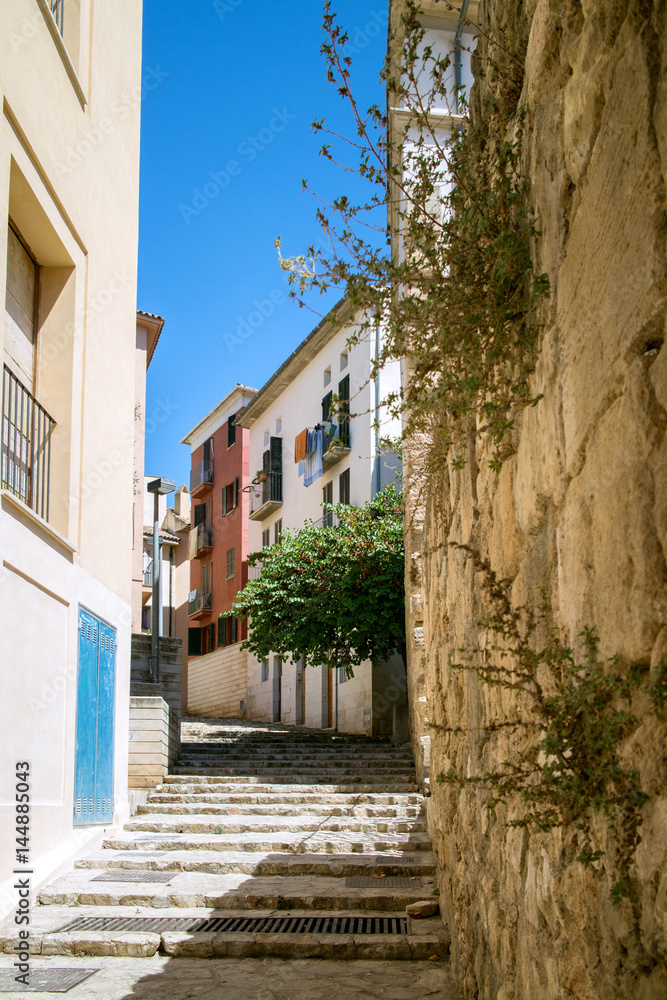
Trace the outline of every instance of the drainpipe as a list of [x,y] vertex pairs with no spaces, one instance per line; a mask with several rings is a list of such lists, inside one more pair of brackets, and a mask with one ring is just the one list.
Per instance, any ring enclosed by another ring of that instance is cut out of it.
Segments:
[[459,94],[462,83],[461,41],[466,17],[470,0],[463,0],[461,8],[455,36],[454,47],[455,64],[456,104],[456,113],[459,113]]

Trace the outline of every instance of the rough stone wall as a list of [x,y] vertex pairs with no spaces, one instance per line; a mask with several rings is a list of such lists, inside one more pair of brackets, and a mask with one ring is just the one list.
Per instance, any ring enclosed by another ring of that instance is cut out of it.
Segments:
[[[518,738],[483,732],[490,720],[508,718],[512,698],[447,665],[476,638],[475,623],[485,612],[478,573],[453,542],[477,548],[499,576],[511,580],[514,605],[536,605],[545,587],[562,641],[575,646],[584,626],[596,626],[602,655],[650,670],[667,657],[667,350],[662,349],[666,312],[667,6],[663,0],[488,0],[480,6],[480,22],[524,61],[521,101],[528,110],[521,154],[541,232],[535,251],[537,270],[548,272],[552,293],[546,303],[532,388],[544,398],[518,417],[499,476],[488,469],[489,452],[482,437],[472,437],[466,467],[429,484],[430,501],[422,525],[407,537],[412,740],[420,755],[424,716],[443,726],[468,728],[467,738],[431,731],[431,827],[441,864],[441,909],[451,932],[454,969],[464,996],[509,1000],[656,1000],[667,996],[667,748],[665,727],[649,714],[623,750],[624,760],[638,766],[647,801],[633,871],[640,884],[640,921],[635,928],[629,902],[611,905],[609,877],[576,862],[576,835],[571,829],[531,835],[505,824],[520,813],[516,801],[498,809],[496,817],[483,809],[483,793],[438,784],[432,779],[452,765],[471,776],[502,763]],[[596,826],[602,848],[614,855],[602,820]],[[472,104],[479,107],[487,81],[479,81]]]

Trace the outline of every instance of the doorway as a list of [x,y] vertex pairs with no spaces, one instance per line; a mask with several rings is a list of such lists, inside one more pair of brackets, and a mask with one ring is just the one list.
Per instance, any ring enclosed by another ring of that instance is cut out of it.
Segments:
[[114,698],[115,688],[116,631],[87,610],[79,608],[77,708],[75,777],[74,825],[81,825],[110,823],[113,819]]

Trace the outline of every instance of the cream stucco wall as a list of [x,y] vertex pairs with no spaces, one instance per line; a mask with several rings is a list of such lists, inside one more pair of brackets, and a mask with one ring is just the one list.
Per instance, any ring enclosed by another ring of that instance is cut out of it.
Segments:
[[[0,271],[4,285],[6,269],[7,221],[10,216],[42,267],[36,354],[35,395],[57,423],[51,443],[51,512],[48,526],[3,490],[0,518],[1,572],[0,661],[4,684],[0,710],[0,914],[16,905],[10,879],[13,857],[13,773],[15,760],[31,761],[33,888],[101,838],[101,827],[73,827],[78,608],[81,604],[117,629],[115,701],[115,820],[127,814],[128,715],[131,605],[133,427],[139,143],[139,102],[128,98],[141,84],[141,3],[131,0],[96,5],[93,23],[90,0],[65,3],[68,50],[59,37],[44,0],[13,0],[0,6]],[[0,344],[4,345],[4,308],[0,312]]]

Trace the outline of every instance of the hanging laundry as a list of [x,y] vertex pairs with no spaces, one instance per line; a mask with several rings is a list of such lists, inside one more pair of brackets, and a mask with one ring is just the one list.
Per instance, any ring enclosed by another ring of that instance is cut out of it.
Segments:
[[295,437],[295,454],[294,459],[295,463],[298,463],[307,457],[307,445],[308,429],[306,428]]
[[324,434],[320,425],[310,433],[308,442],[309,450],[304,462],[304,485],[309,486],[323,475],[323,466],[322,462],[323,450],[323,440]]
[[198,546],[198,527],[195,527],[190,530],[188,537],[188,559],[192,559],[196,558]]

